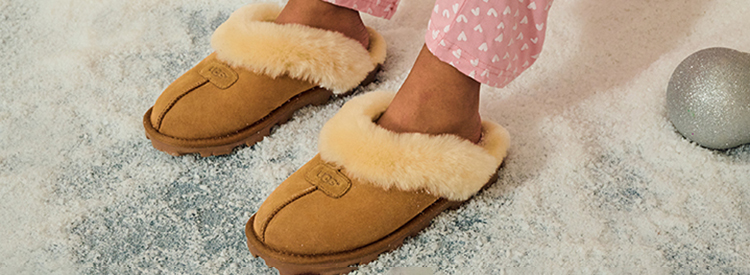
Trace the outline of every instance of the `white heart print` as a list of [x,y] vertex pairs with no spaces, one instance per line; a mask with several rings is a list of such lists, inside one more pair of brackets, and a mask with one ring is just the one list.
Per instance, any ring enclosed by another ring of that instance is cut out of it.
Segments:
[[453,55],[457,58],[460,58],[461,57],[461,53],[462,53],[461,49],[456,49],[458,50],[453,51]]
[[441,51],[445,54],[441,57],[464,73],[485,84],[505,85],[533,64],[541,48],[543,31],[545,27],[545,11],[550,1],[538,2],[541,0],[506,0],[502,1],[494,0],[470,1],[436,0],[428,28],[427,43],[431,50]]
[[503,40],[503,35],[502,33],[493,40],[497,42],[502,42]]
[[462,31],[457,38],[458,41],[467,41],[467,37],[465,33],[465,32]]
[[482,44],[481,44],[478,49],[481,51],[486,52],[488,51],[488,46],[486,42]]
[[472,14],[475,14],[473,15],[478,16],[480,12],[480,8],[478,7],[475,8],[471,10]]
[[512,13],[512,11],[510,7],[511,6],[507,6],[503,13],[503,15],[507,15]]

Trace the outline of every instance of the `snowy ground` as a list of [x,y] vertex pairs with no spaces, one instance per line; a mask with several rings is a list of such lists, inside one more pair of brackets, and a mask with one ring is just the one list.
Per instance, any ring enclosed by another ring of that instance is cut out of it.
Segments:
[[[401,248],[360,269],[357,274],[388,273],[392,267],[416,266],[431,267],[439,274],[612,273],[660,274],[671,273],[750,273],[750,145],[726,151],[708,151],[680,137],[666,118],[665,99],[667,81],[675,67],[688,55],[703,48],[719,46],[750,52],[750,6],[744,1],[718,0],[615,1],[557,0],[550,13],[547,43],[538,62],[504,90],[483,87],[482,114],[508,128],[514,141],[499,181],[459,210],[443,213],[423,234],[408,240]],[[208,41],[213,30],[237,8],[252,0],[171,0],[167,1],[63,0],[0,0],[0,116],[0,274],[141,274],[277,274],[260,259],[253,259],[245,246],[244,223],[279,183],[316,154],[317,132],[348,98],[334,100],[325,106],[304,109],[263,142],[224,157],[172,157],[153,149],[142,131],[142,116],[169,83],[211,52]],[[366,23],[380,31],[389,42],[388,59],[378,81],[359,92],[399,88],[420,48],[432,5],[430,0],[404,1],[391,21],[365,16]]]

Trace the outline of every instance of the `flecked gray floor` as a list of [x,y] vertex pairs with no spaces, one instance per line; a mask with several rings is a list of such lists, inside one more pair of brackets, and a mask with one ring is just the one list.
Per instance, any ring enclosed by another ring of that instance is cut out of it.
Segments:
[[[355,274],[385,274],[405,271],[393,267],[426,267],[438,274],[616,273],[655,274],[750,274],[750,146],[715,152],[698,146],[679,136],[666,118],[665,93],[670,74],[683,58],[700,49],[719,45],[750,53],[750,6],[739,0],[646,1],[557,0],[551,11],[546,47],[537,64],[504,89],[483,88],[482,115],[507,127],[514,139],[499,181],[460,209],[441,214],[425,232],[407,240],[404,246],[359,269]],[[0,274],[277,274],[260,259],[253,259],[245,245],[243,225],[275,187],[316,153],[317,132],[348,98],[333,100],[325,106],[303,109],[265,141],[223,157],[169,156],[153,149],[141,130],[141,117],[169,83],[211,52],[209,41],[212,31],[236,9],[249,1],[181,0],[162,1],[64,0],[0,0],[0,130]],[[416,0],[403,2],[391,21],[365,16],[365,22],[380,31],[389,43],[388,60],[376,83],[358,90],[358,94],[381,89],[398,90],[419,50],[433,1]]]

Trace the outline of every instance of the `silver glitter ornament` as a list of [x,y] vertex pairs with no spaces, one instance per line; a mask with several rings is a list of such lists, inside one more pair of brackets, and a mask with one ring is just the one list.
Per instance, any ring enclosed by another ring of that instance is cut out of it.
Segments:
[[710,48],[696,52],[685,59],[675,70],[669,82],[667,90],[667,105],[668,117],[679,132],[685,137],[704,147],[715,149],[725,149],[735,147],[743,144],[750,143],[750,54],[726,48]]

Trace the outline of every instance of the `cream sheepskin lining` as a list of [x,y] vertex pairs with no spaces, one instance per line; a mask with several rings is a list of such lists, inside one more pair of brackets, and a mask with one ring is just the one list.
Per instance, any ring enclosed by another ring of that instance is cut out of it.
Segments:
[[376,66],[385,60],[385,40],[376,32],[370,28],[370,53],[356,41],[347,37],[340,33],[294,24],[280,25],[272,22],[281,11],[281,7],[273,4],[252,4],[235,11],[226,22],[219,26],[213,35],[211,43],[219,59],[233,66],[243,67],[254,72],[274,77],[288,75],[293,78],[311,82],[340,94],[353,89],[359,85]]
[[395,188],[408,191],[425,190],[435,195],[455,201],[464,201],[480,190],[491,177],[505,158],[510,139],[508,132],[500,125],[487,121],[483,121],[483,140],[477,145],[453,135],[430,135],[414,133],[395,133],[380,127],[373,122],[384,112],[394,96],[392,92],[372,92],[353,99],[346,103],[338,113],[326,123],[320,134],[319,147],[321,159],[344,168],[347,174],[353,178],[366,181],[386,189]]

